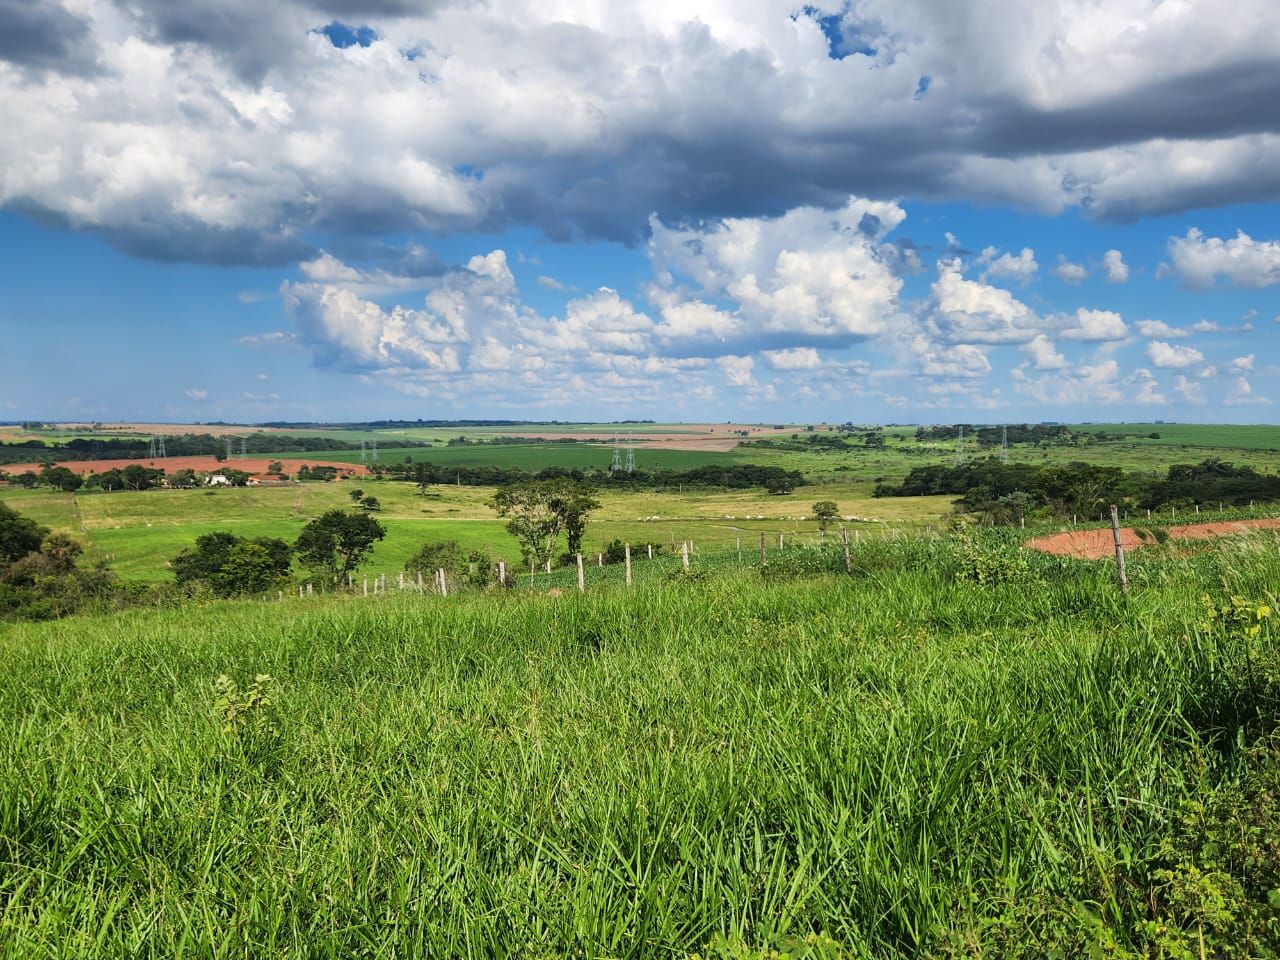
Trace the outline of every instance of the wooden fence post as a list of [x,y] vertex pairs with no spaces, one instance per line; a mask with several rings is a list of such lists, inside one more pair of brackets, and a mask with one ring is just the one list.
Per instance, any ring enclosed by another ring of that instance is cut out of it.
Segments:
[[601,569],[604,566],[603,561],[603,554],[598,552],[598,565]]
[[625,581],[628,588],[632,585],[631,553],[629,543],[624,545],[625,555]]
[[585,592],[585,587],[583,559],[581,553],[576,553],[577,580],[579,592]]
[[653,555],[653,543],[647,544],[648,559],[652,561]]
[[759,547],[759,567],[762,573],[764,570],[767,562],[766,555],[765,534],[762,530],[760,534]]
[[404,588],[404,575],[402,571],[398,576],[398,586],[400,591],[403,592]]
[[851,560],[848,533],[848,529],[842,526],[841,530],[843,554],[844,565],[846,573],[851,573]]
[[736,538],[736,544],[737,556],[738,564],[741,565],[742,557],[741,537],[740,536]]
[[363,593],[364,597],[368,597],[369,593],[368,586],[368,575],[366,574],[363,578]]
[[505,561],[500,560],[498,564],[498,573],[500,584],[504,586],[506,585],[506,566]]
[[420,595],[424,593],[424,584],[421,569],[417,573],[417,590]]
[[783,531],[779,531],[778,538],[778,547],[781,551],[784,547],[784,535]]
[[445,572],[442,568],[438,568],[437,572],[439,581],[440,593],[442,597],[447,597],[447,588]]
[[683,570],[688,571],[690,566],[688,542],[682,542],[682,566]]
[[1124,550],[1121,535],[1117,507],[1113,504],[1110,509],[1116,564],[1121,593],[1128,594],[1128,586]]

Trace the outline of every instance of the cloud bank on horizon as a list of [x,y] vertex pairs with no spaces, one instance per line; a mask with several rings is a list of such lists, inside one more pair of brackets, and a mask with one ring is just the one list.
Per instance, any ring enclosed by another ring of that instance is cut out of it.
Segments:
[[[96,235],[127,255],[152,261],[268,267],[278,271],[280,327],[242,333],[233,349],[306,349],[314,366],[405,397],[406,409],[495,410],[507,404],[551,416],[585,409],[625,416],[814,410],[934,418],[928,411],[1114,411],[1132,417],[1271,405],[1264,382],[1280,358],[1254,342],[1254,315],[1270,325],[1280,278],[1280,240],[1236,228],[1207,232],[1195,218],[1201,210],[1263,210],[1280,196],[1280,27],[1267,0],[986,0],[860,0],[818,3],[445,0],[0,0],[0,205],[42,223]],[[515,268],[530,235],[573,247],[600,269],[587,289],[547,274],[519,283]],[[1134,292],[1176,287],[1181,297],[1252,296],[1252,306],[1225,320],[1150,315]],[[1123,238],[1134,224],[1162,224],[1155,249],[1105,244],[1084,256],[1053,248],[1056,223],[1085,223]],[[176,411],[242,413],[247,392],[219,397],[194,368]],[[1036,237],[1003,228],[993,243],[977,209],[1031,211]],[[252,413],[331,415],[321,403],[278,399]],[[438,252],[443,238],[474,237],[480,247],[452,264]],[[963,236],[938,227],[932,212],[959,206]]]

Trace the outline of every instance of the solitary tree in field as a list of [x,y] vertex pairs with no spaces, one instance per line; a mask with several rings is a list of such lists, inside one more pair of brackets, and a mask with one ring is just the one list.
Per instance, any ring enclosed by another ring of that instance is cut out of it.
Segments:
[[348,513],[341,510],[331,510],[305,525],[294,547],[300,561],[306,566],[341,578],[351,572],[368,557],[375,543],[385,538],[385,528],[367,513]]
[[814,503],[812,507],[812,513],[819,525],[820,530],[825,531],[839,519],[839,509],[836,502],[827,500]]
[[560,514],[564,521],[569,554],[580,553],[588,514],[601,506],[593,489],[570,481],[557,481],[561,489],[553,495],[553,508]]
[[359,502],[364,496],[364,491],[360,488],[356,488],[349,492],[350,499],[354,502]]
[[520,543],[524,560],[542,565],[550,561],[555,551],[557,542],[566,525],[562,505],[559,500],[560,484],[555,481],[532,481],[504,487],[495,495],[493,504],[500,516],[507,518],[507,530]]
[[566,478],[517,483],[501,489],[492,502],[500,515],[508,518],[507,530],[521,543],[524,559],[544,564],[553,557],[560,532],[566,532],[570,554],[580,552],[588,514],[600,506],[593,489]]

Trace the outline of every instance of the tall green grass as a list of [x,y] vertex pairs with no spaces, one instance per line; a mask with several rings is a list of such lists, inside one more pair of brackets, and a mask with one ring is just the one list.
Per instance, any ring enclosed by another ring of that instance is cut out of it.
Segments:
[[[965,579],[974,558],[951,540],[866,543],[854,576],[768,577],[733,570],[555,597],[526,594],[228,603],[0,629],[0,954],[9,957],[681,957],[717,941],[762,947],[819,930],[834,941],[831,956],[1013,955],[1047,935],[1064,953],[1108,940],[1145,950],[1155,876],[1188,803],[1247,774],[1246,745],[1264,736],[1280,702],[1280,664],[1269,620],[1255,633],[1206,616],[1201,594],[1264,599],[1274,586],[1275,545],[1134,560],[1134,595],[1120,598],[1105,566],[1042,558],[1022,565],[994,544],[988,584]],[[270,703],[252,707],[245,691],[259,674]],[[215,681],[224,674],[240,687],[220,703]]]

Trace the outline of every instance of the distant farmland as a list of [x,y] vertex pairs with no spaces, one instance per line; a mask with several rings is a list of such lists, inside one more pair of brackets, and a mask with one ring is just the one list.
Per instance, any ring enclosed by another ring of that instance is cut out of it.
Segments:
[[[543,443],[539,444],[481,444],[431,448],[378,448],[378,459],[381,464],[403,463],[406,459],[446,466],[494,466],[534,471],[553,466],[568,469],[608,469],[612,458],[611,445],[570,443]],[[642,470],[664,469],[681,470],[711,464],[743,462],[749,459],[736,452],[648,449],[637,443],[635,450],[636,468]],[[360,451],[325,451],[325,460],[359,464]],[[300,454],[261,455],[259,459],[277,459],[281,460],[312,459]]]
[[[1128,424],[1098,424],[1070,425],[1073,431],[1114,435],[1126,435],[1127,441],[1141,444],[1263,450],[1280,450],[1280,425],[1268,424],[1245,425],[1175,424],[1132,423]],[[1149,438],[1151,433],[1158,434],[1158,438]]]

